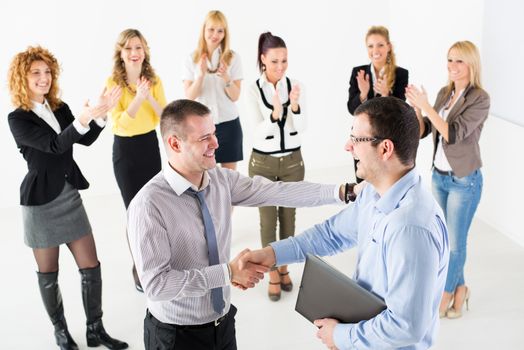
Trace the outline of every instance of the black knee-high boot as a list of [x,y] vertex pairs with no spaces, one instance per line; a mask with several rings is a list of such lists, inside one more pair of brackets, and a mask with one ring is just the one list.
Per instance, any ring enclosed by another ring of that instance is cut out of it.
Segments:
[[93,268],[80,269],[81,278],[82,298],[87,320],[87,332],[86,330],[87,344],[90,347],[95,347],[101,345],[103,345],[110,349],[124,349],[128,348],[128,344],[119,340],[110,337],[105,330],[102,321],[102,309],[101,305],[102,299],[102,284],[100,267],[100,263],[97,267]]
[[72,338],[68,330],[66,321],[64,315],[63,303],[57,279],[58,277],[58,272],[43,273],[37,272],[39,287],[43,302],[47,312],[53,324],[56,342],[59,346],[61,350],[78,350],[78,346]]

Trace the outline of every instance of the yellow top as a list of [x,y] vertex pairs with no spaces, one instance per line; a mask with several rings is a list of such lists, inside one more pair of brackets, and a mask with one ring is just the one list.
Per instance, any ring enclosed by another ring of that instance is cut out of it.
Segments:
[[[134,119],[127,113],[127,109],[135,96],[128,88],[122,90],[122,95],[116,106],[109,112],[113,123],[112,130],[115,135],[127,137],[144,134],[154,130],[159,123],[160,117],[155,112],[152,106],[147,100],[142,103],[137,112]],[[166,100],[162,83],[159,77],[155,77],[157,82],[151,87],[151,94],[162,108],[166,106]],[[108,78],[105,86],[109,89],[117,85],[112,78]],[[136,88],[136,84],[130,84],[130,88]]]

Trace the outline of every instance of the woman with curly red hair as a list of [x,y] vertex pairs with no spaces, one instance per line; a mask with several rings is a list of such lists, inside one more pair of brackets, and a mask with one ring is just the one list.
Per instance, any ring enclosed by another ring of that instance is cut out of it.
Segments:
[[110,337],[106,332],[102,323],[101,271],[91,227],[78,190],[89,188],[89,184],[73,159],[73,145],[77,143],[88,146],[96,140],[105,125],[106,115],[120,97],[120,89],[105,90],[96,106],[90,107],[87,102],[76,120],[67,104],[60,100],[58,87],[59,65],[55,57],[47,50],[41,47],[30,47],[25,51],[18,53],[11,63],[8,76],[10,94],[16,109],[8,115],[9,126],[19,149],[27,163],[29,170],[21,185],[21,200],[25,243],[32,249],[38,268],[37,276],[43,303],[54,326],[56,343],[62,350],[73,350],[78,349],[67,328],[61,294],[58,283],[59,255],[59,246],[65,243],[73,255],[80,272],[83,303],[87,319],[87,346],[104,345],[111,349],[124,349],[128,347],[126,343]]

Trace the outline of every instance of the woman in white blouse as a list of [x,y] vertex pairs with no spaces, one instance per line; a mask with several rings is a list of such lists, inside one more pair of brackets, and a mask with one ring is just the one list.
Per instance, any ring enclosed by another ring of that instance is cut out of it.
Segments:
[[[300,181],[304,179],[304,165],[301,153],[301,133],[305,126],[305,120],[303,100],[300,84],[296,81],[287,77],[286,72],[288,65],[286,44],[281,38],[267,32],[260,35],[258,49],[258,65],[261,75],[259,79],[249,87],[248,96],[248,111],[255,124],[253,149],[249,165],[249,176],[259,175],[274,181]],[[295,234],[295,209],[282,207],[260,207],[261,238],[263,247],[276,240],[277,218],[279,225],[279,238],[284,239]],[[280,299],[281,290],[292,291],[292,283],[287,270],[287,266],[282,266],[269,272],[270,280],[268,295],[271,300],[276,301]]]
[[202,28],[197,49],[188,57],[185,65],[183,82],[186,98],[201,102],[210,109],[216,128],[216,134],[220,147],[215,151],[216,161],[226,168],[236,169],[236,162],[243,160],[242,143],[243,135],[237,108],[235,104],[240,95],[242,72],[241,62],[237,53],[229,49],[229,32],[226,17],[219,11],[210,11],[207,15]]

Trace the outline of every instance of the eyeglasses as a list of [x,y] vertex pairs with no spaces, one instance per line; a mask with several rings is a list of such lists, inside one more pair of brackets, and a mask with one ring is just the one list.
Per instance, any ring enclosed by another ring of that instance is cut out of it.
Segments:
[[366,142],[374,142],[379,141],[387,139],[385,138],[376,136],[372,137],[357,137],[353,135],[350,134],[350,138],[352,143],[355,144]]

